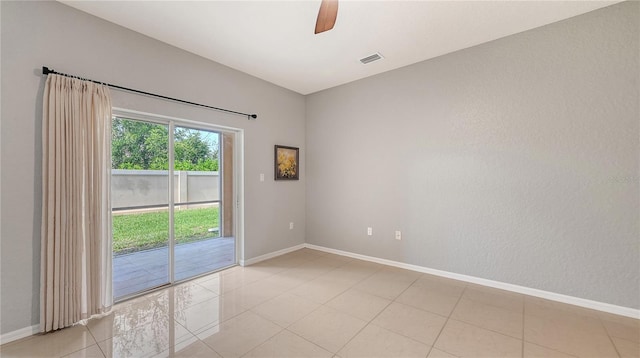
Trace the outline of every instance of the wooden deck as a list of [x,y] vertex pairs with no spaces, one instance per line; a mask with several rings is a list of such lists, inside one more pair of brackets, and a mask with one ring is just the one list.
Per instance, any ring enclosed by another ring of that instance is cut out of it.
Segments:
[[[116,256],[113,259],[113,288],[115,300],[126,296],[168,283],[169,279],[168,256],[168,248],[164,247]],[[231,237],[220,237],[189,243],[176,245],[175,252],[175,280],[180,281],[194,276],[213,271],[235,264],[235,239]]]

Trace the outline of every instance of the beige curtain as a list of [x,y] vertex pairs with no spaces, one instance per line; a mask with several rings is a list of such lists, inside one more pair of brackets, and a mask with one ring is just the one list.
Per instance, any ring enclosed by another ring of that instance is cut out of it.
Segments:
[[109,312],[112,304],[110,183],[111,101],[108,88],[91,82],[57,75],[48,75],[43,99],[43,184],[41,275],[41,331],[46,332],[70,326],[93,315]]

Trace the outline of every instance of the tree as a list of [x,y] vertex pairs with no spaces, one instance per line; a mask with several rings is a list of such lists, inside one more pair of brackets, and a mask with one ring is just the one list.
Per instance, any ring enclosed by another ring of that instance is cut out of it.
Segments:
[[[168,147],[169,137],[168,126],[119,118],[114,118],[112,125],[112,169],[139,169],[168,170]],[[176,128],[174,140],[174,170],[213,171],[218,171],[218,135],[214,133],[203,138],[203,134],[207,132],[184,128]]]

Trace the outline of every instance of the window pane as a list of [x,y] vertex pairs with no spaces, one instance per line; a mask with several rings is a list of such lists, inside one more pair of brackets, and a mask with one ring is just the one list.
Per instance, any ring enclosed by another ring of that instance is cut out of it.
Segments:
[[112,167],[111,190],[113,221],[113,272],[114,294],[116,300],[169,282],[168,248],[169,234],[168,191],[168,126],[114,117],[112,124]]

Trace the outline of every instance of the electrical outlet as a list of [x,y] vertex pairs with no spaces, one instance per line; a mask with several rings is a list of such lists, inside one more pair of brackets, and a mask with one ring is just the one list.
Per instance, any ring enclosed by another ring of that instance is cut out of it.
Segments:
[[398,240],[402,240],[401,231],[397,230],[399,231],[395,231],[395,239]]
[[372,227],[368,227],[367,230],[367,234],[368,236],[372,236]]
[[259,178],[260,182],[264,182],[265,178],[265,176],[262,172],[259,176]]
[[289,228],[291,231],[294,227],[294,224],[295,223],[291,222],[289,224]]

